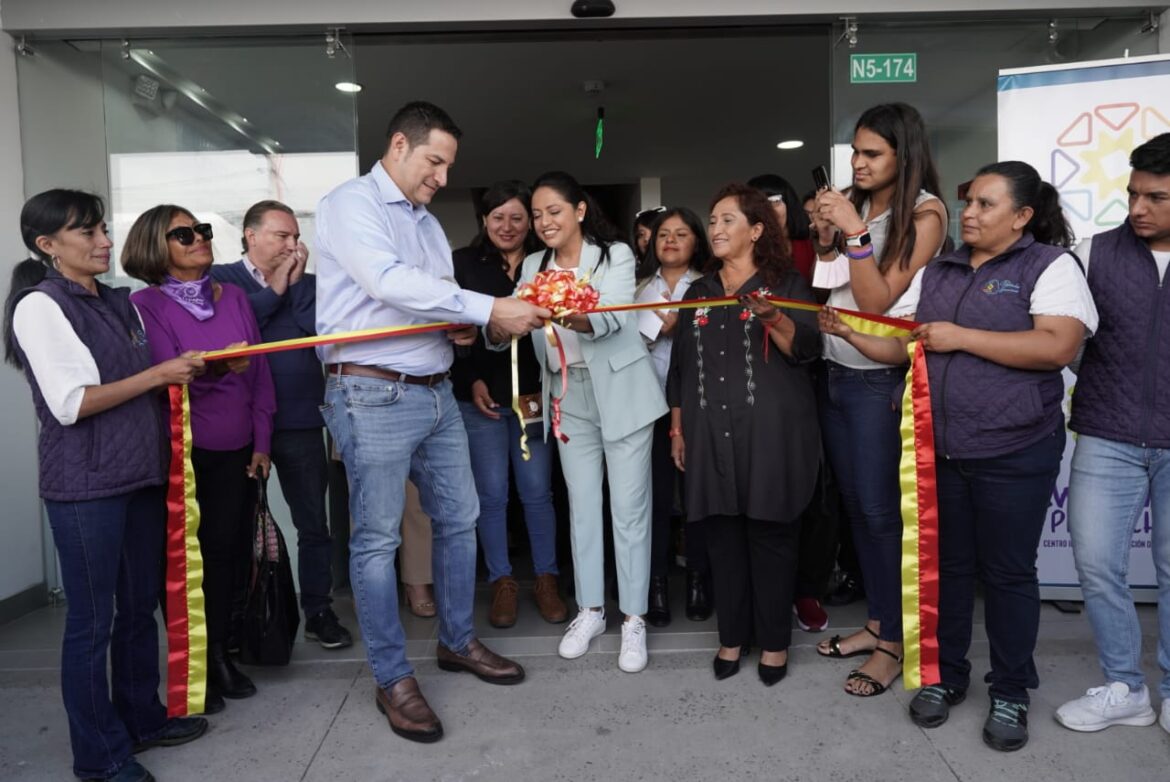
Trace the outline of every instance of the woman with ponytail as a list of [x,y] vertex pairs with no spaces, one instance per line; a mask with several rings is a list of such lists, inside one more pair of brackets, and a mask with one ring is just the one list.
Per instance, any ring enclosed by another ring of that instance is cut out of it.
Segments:
[[821,315],[822,330],[844,340],[871,359],[888,364],[905,363],[907,339],[921,340],[926,354],[934,422],[939,519],[939,681],[928,682],[910,703],[910,716],[919,727],[934,728],[946,721],[951,707],[965,700],[972,671],[967,655],[971,640],[976,580],[982,582],[992,670],[986,675],[992,707],[982,729],[984,742],[998,751],[1018,750],[1027,742],[1028,690],[1039,686],[1033,655],[1039,623],[1039,595],[1035,558],[1065,444],[1062,371],[1097,325],[1097,313],[1077,258],[1066,250],[1073,237],[1061,211],[1057,192],[1027,163],[1010,161],[984,166],[972,181],[962,215],[962,248],[936,260],[916,275],[903,301],[921,324],[908,339],[879,338],[856,333],[830,309]]
[[154,614],[162,587],[166,502],[166,433],[162,430],[158,392],[171,384],[186,384],[203,371],[203,360],[187,354],[153,365],[142,322],[125,288],[110,288],[96,278],[109,272],[111,247],[100,197],[79,191],[56,189],[29,198],[21,212],[23,241],[34,257],[15,266],[5,309],[5,360],[24,372],[31,388],[39,426],[39,484],[57,552],[68,607],[61,656],[61,692],[68,720],[74,772],[80,779],[144,782],[154,779],[133,755],[155,746],[173,746],[200,737],[208,725],[202,717],[168,719],[158,695],[160,681],[158,635]]
[[[566,630],[558,651],[563,658],[572,659],[585,655],[593,638],[605,632],[602,493],[603,474],[608,480],[620,608],[624,616],[618,667],[633,674],[647,665],[644,615],[647,611],[650,561],[651,485],[650,455],[655,421],[667,412],[664,396],[633,313],[567,314],[549,326],[563,350],[560,354],[545,332],[533,332],[532,343],[542,371],[542,405],[547,433],[550,390],[568,386],[563,398],[561,427],[566,439],[557,443],[570,503],[570,529],[579,613]],[[563,172],[548,172],[537,179],[532,188],[533,227],[548,249],[528,256],[523,263],[520,284],[531,282],[538,272],[548,269],[568,270],[597,289],[601,305],[632,304],[635,291],[635,258],[576,179]]]

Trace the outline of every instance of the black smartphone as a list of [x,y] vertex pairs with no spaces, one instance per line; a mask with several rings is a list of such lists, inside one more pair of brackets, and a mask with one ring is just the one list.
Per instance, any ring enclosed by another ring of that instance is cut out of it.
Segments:
[[820,191],[831,187],[831,183],[825,165],[820,165],[812,170],[812,175],[816,191]]

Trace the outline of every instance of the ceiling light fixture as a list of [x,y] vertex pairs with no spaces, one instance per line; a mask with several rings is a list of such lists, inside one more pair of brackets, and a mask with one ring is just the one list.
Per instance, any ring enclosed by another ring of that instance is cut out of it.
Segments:
[[787,140],[781,141],[777,144],[777,148],[783,150],[789,150],[798,149],[804,146],[804,142],[801,140],[793,139],[791,140]]
[[354,82],[343,81],[335,84],[335,89],[344,93],[357,93],[363,90],[362,85]]

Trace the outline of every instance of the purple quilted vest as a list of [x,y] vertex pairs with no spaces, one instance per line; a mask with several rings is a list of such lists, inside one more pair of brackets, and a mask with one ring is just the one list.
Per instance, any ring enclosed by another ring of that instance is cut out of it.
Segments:
[[1079,433],[1151,448],[1170,448],[1170,290],[1158,276],[1156,265],[1148,245],[1133,233],[1128,221],[1117,228],[1093,237],[1087,278],[1100,316],[1099,330],[1086,345],[1075,388],[1070,428]]
[[[143,394],[116,407],[82,419],[69,426],[62,426],[49,410],[23,351],[19,354],[32,390],[40,426],[39,441],[40,495],[54,501],[82,501],[114,496],[166,482],[166,457],[159,402],[154,393]],[[97,296],[51,270],[44,281],[22,293],[43,292],[57,303],[96,362],[102,385],[139,373],[151,365],[150,352],[140,323],[129,300],[128,288],[113,289],[99,283]]]
[[[989,458],[1008,454],[1038,442],[1062,424],[1063,383],[1060,371],[1033,371],[1013,369],[966,352],[927,353],[937,454],[951,458]],[[1030,330],[1034,325],[1029,311],[1033,287],[1045,268],[1068,250],[1036,242],[1028,233],[1002,254],[973,269],[970,264],[970,250],[966,246],[931,263],[924,272],[920,301],[915,317],[919,322],[948,321],[969,328],[1002,332]]]

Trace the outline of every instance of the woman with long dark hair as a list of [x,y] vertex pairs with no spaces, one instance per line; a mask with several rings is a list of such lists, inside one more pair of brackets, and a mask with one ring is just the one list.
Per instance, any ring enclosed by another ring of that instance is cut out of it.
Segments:
[[[567,609],[559,594],[556,549],[556,520],[551,491],[551,445],[536,436],[528,439],[529,459],[524,459],[519,440],[528,420],[539,420],[541,377],[530,334],[519,339],[517,377],[522,419],[512,409],[512,368],[509,354],[488,350],[480,340],[467,349],[458,349],[453,371],[453,386],[468,436],[470,455],[480,506],[477,530],[493,591],[488,620],[493,627],[510,627],[516,622],[519,584],[512,575],[507,539],[507,513],[510,471],[524,509],[535,574],[534,598],[542,618],[553,624],[567,620]],[[531,231],[531,191],[524,183],[513,180],[497,182],[487,189],[480,201],[481,230],[469,246],[453,253],[456,282],[464,288],[502,298],[513,294],[523,259],[541,245]]]
[[188,383],[204,369],[202,359],[183,355],[153,366],[142,323],[126,288],[110,288],[96,278],[109,272],[111,248],[101,198],[88,193],[58,188],[28,199],[20,215],[23,240],[34,257],[15,266],[5,308],[5,360],[26,373],[39,421],[39,484],[60,562],[67,612],[61,659],[61,690],[68,719],[74,773],[83,779],[128,782],[154,779],[133,757],[151,747],[176,745],[198,738],[208,727],[205,718],[168,718],[157,694],[160,684],[158,634],[154,616],[162,586],[166,508],[166,437],[161,425],[157,392],[169,385]]
[[[244,591],[248,570],[255,477],[267,475],[276,401],[274,387],[265,356],[226,360],[190,385],[192,457],[200,515],[199,541],[204,565],[203,584],[206,606],[208,646],[208,712],[223,709],[225,699],[248,698],[257,691],[252,681],[235,667],[227,647],[233,621],[233,605]],[[150,285],[131,296],[142,315],[154,360],[159,363],[189,350],[206,351],[261,342],[259,328],[245,292],[232,284],[215,282],[210,276],[212,227],[178,205],[159,205],[141,214],[131,227],[121,254],[124,271]]]
[[[639,277],[635,299],[640,302],[680,301],[708,264],[711,256],[704,226],[698,216],[685,206],[663,210],[651,226],[651,238]],[[679,474],[670,454],[670,414],[665,414],[656,422],[651,455],[653,484],[650,585],[647,620],[653,626],[667,626],[671,620],[668,577],[670,561],[671,518]],[[711,609],[707,586],[709,571],[706,549],[699,529],[693,527],[685,534],[687,569],[686,612],[688,619],[700,621],[709,617]],[[650,352],[661,387],[665,389],[675,331],[679,318],[678,310],[653,310],[639,314],[638,325]]]
[[[898,472],[900,448],[900,393],[904,373],[865,356],[844,340],[829,334],[824,341],[825,371],[820,382],[820,413],[826,451],[839,485],[844,508],[852,528],[868,601],[868,619],[862,630],[844,638],[836,636],[818,645],[820,655],[838,658],[869,654],[869,658],[846,678],[845,691],[865,698],[883,693],[900,673],[902,652],[900,557],[902,524]],[[897,103],[874,106],[857,120],[853,143],[853,187],[845,194],[829,188],[819,194],[814,218],[817,253],[826,266],[845,267],[844,284],[836,284],[828,298],[829,306],[894,315],[903,309],[899,302],[916,273],[942,248],[947,220],[922,118],[913,107]],[[817,277],[827,270],[818,262]]]
[[686,472],[685,499],[688,523],[702,525],[711,563],[720,646],[712,665],[717,680],[736,674],[752,634],[762,647],[757,673],[766,686],[779,682],[787,673],[800,515],[812,497],[817,474],[816,454],[819,443],[815,396],[807,366],[820,355],[821,341],[813,313],[781,310],[762,298],[767,295],[814,301],[808,284],[794,269],[775,213],[760,190],[742,185],[727,185],[712,200],[708,230],[713,256],[706,275],[691,285],[686,299],[738,297],[740,306],[682,310],[677,327],[667,388],[672,417],[671,452],[677,467]]
[[760,190],[764,193],[776,214],[780,226],[789,245],[794,267],[811,284],[813,268],[816,258],[811,237],[811,221],[804,209],[797,192],[787,179],[775,174],[762,174],[748,180],[747,184]]
[[[619,668],[633,674],[647,665],[644,613],[647,609],[651,504],[650,459],[653,424],[667,409],[633,313],[578,313],[559,318],[550,326],[561,352],[550,342],[547,330],[533,336],[533,346],[542,369],[542,409],[547,430],[550,391],[568,385],[561,403],[563,440],[557,444],[568,493],[578,615],[569,625],[558,648],[561,656],[570,660],[586,654],[591,640],[605,631],[602,494],[603,477],[608,479],[620,608],[623,614]],[[525,258],[520,282],[531,282],[538,272],[548,269],[567,271],[588,282],[600,293],[600,305],[631,304],[635,288],[635,256],[577,181],[565,172],[548,172],[533,184],[532,209],[535,230],[548,249]]]
[[924,729],[943,725],[951,707],[965,700],[972,667],[966,656],[971,642],[976,580],[982,583],[991,667],[986,677],[992,706],[983,727],[983,741],[998,751],[1019,750],[1027,741],[1028,691],[1040,683],[1033,658],[1040,608],[1035,557],[1065,445],[1062,368],[1073,360],[1085,337],[1097,327],[1097,313],[1080,264],[1066,249],[1073,242],[1055,190],[1028,164],[1012,160],[982,167],[971,184],[962,216],[962,248],[942,257],[918,273],[903,302],[921,324],[909,338],[877,338],[855,332],[831,310],[821,315],[821,327],[878,362],[904,364],[908,339],[919,339],[925,348],[934,421],[939,519],[939,680],[926,683],[909,705],[912,720]]

